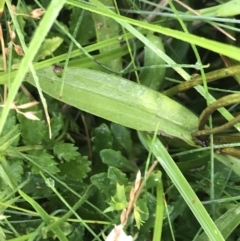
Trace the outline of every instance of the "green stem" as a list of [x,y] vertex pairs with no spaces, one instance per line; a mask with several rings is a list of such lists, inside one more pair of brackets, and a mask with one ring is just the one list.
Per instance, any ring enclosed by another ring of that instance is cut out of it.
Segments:
[[206,136],[217,133],[221,132],[228,129],[233,126],[239,122],[240,122],[240,115],[239,115],[230,121],[220,126],[210,129],[197,131],[192,133],[192,135],[193,137]]
[[236,103],[240,102],[240,95],[238,92],[237,94],[233,94],[226,96],[223,97],[219,99],[206,108],[204,110],[201,114],[199,120],[198,131],[192,133],[192,137],[206,136],[220,132],[224,131],[224,130],[228,129],[239,122],[240,120],[240,115],[237,116],[228,122],[220,126],[206,130],[204,129],[207,121],[210,115],[216,110],[221,107],[223,107]]
[[[72,210],[76,211],[79,208],[89,199],[89,197],[93,195],[96,190],[96,188],[92,185],[90,185],[85,192],[82,197],[72,208]],[[69,219],[73,213],[71,210],[68,212],[62,217],[56,221],[50,224],[46,227],[46,230],[51,230],[57,227]]]
[[[236,65],[238,66],[227,67],[229,68],[224,68],[213,71],[206,74],[206,79],[208,83],[212,82],[219,79],[225,78],[231,76],[233,76],[240,73],[240,65]],[[172,96],[180,92],[182,92],[192,88],[203,83],[202,76],[198,75],[197,76],[191,79],[190,81],[184,82],[173,87],[163,92],[162,93],[168,96]]]
[[162,231],[162,227],[164,216],[164,200],[163,185],[162,180],[159,180],[159,181],[156,188],[156,192],[157,196],[156,197],[157,201],[156,208],[156,215],[154,227],[153,240],[154,241],[162,240],[161,239]]
[[239,150],[235,148],[229,147],[225,147],[227,148],[223,148],[218,151],[222,154],[226,154],[236,157],[236,158],[240,158],[240,150]]
[[238,92],[237,94],[233,94],[225,96],[219,99],[210,105],[206,108],[204,110],[201,114],[199,120],[199,125],[198,129],[200,130],[204,130],[205,125],[210,115],[216,110],[221,107],[223,107],[236,103],[240,102],[240,95]]

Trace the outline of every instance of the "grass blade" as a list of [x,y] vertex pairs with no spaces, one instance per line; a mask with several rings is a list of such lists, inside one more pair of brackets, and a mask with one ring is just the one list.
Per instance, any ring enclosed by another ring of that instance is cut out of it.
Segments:
[[176,187],[195,216],[211,241],[223,241],[225,240],[215,224],[198,198],[195,193],[192,189],[187,181],[184,177],[179,169],[163,145],[158,139],[152,140],[152,137],[150,135],[143,133],[139,133],[141,139],[148,147],[152,152],[166,172],[171,179],[173,183]]
[[10,111],[10,107],[25,76],[28,70],[28,68],[32,63],[32,62],[47,34],[52,25],[57,17],[65,2],[65,0],[53,0],[50,4],[47,11],[39,25],[35,33],[27,51],[20,64],[19,68],[12,84],[9,90],[8,97],[0,117],[0,133],[1,133],[9,112]]

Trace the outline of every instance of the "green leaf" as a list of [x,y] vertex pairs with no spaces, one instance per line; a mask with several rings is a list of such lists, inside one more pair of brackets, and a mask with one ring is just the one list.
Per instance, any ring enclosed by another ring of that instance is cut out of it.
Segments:
[[41,178],[39,176],[39,172],[37,173],[31,173],[31,175],[29,176],[31,179],[31,181],[26,184],[23,188],[23,191],[32,196],[41,196],[48,197],[52,195],[52,190],[47,186],[45,181]]
[[[35,159],[36,159],[37,164],[44,170],[46,170],[50,173],[55,174],[55,173],[59,172],[59,167],[58,169],[57,164],[53,158],[55,158],[46,152],[42,150],[35,150],[30,152],[32,158]],[[33,165],[31,169],[33,173],[40,173],[38,172],[42,170],[36,166]]]
[[4,135],[1,135],[0,140],[0,150],[1,152],[5,151],[8,147],[12,146],[16,146],[18,144],[19,140],[20,133],[19,130],[19,125],[17,125],[13,127],[9,132]]
[[[17,124],[17,120],[16,116],[15,111],[11,110],[7,118],[7,120],[4,126],[4,128],[1,135],[0,136],[0,146],[4,144],[4,145],[6,144],[6,140],[8,140],[12,139],[13,137],[17,137],[16,138],[11,144],[11,146],[17,146],[20,138],[19,133],[20,133],[19,129],[19,125]],[[0,112],[1,114],[1,109]],[[18,138],[17,136],[18,134]]]
[[104,210],[104,213],[112,211],[117,211],[122,210],[127,207],[128,202],[125,193],[125,189],[124,185],[119,185],[117,182],[116,189],[116,194],[111,198],[111,202],[108,204],[111,206]]
[[211,7],[199,10],[198,11],[201,15],[208,16],[209,16],[228,17],[238,15],[240,12],[240,1],[238,0],[232,0],[228,1],[226,3],[220,4],[216,6]]
[[232,170],[239,176],[240,176],[240,163],[239,158],[238,158],[228,155],[219,154],[215,153],[215,155],[216,159],[228,167]]
[[[231,45],[225,44],[205,38],[179,31],[169,28],[163,27],[160,25],[153,24],[139,20],[129,18],[116,13],[115,13],[104,5],[98,0],[91,0],[91,2],[95,4],[98,8],[84,2],[78,2],[69,0],[68,3],[74,6],[77,6],[83,9],[89,10],[112,18],[133,34],[143,42],[146,43],[146,41],[142,38],[144,37],[140,37],[137,30],[130,25],[136,26],[169,36],[186,42],[192,44],[208,49],[215,52],[229,57],[240,61],[240,49],[237,47]],[[167,57],[164,62],[171,63],[167,61]],[[151,45],[149,40],[148,47]],[[184,72],[178,68],[179,71]],[[236,0],[234,1],[240,1]]]
[[[150,88],[158,91],[161,85],[164,80],[165,72],[166,72],[166,68],[164,67],[165,61],[158,56],[153,50],[146,46],[144,52],[144,67],[150,67],[142,70],[140,77],[140,83]],[[146,36],[148,40],[152,42],[155,46],[164,52],[165,52],[163,44],[160,36],[153,35],[155,34],[151,32],[148,32],[147,36]],[[164,65],[160,67],[156,65]]]
[[172,220],[173,219],[175,219],[179,216],[183,216],[184,212],[186,212],[187,206],[185,202],[179,194],[180,193],[174,192],[175,193],[179,196],[176,196],[171,195],[171,198],[174,198],[174,201],[170,204],[172,205],[168,207],[169,210],[168,211],[171,215]]
[[146,188],[151,188],[155,187],[159,185],[159,182],[161,182],[162,174],[160,171],[154,171],[156,172],[152,172],[148,179],[147,178]]
[[140,227],[144,222],[145,221],[149,218],[149,214],[147,205],[147,201],[143,199],[139,199],[136,204],[134,208],[134,216],[136,223],[137,228],[140,229]]
[[134,165],[122,155],[120,151],[115,151],[111,149],[105,149],[100,152],[100,156],[102,160],[103,163],[109,166],[113,166],[117,168],[129,171],[137,171],[137,167]]
[[[215,221],[215,222],[222,234],[225,239],[227,239],[230,234],[234,231],[240,223],[240,206],[238,205],[234,205],[233,207],[226,212],[220,217]],[[198,241],[207,241],[209,240],[206,234],[204,233],[203,233],[195,240]]]
[[[46,123],[45,121],[39,120],[41,121],[36,121],[28,119],[24,116],[20,114],[18,114],[18,119],[20,123],[20,125],[19,127],[21,131],[21,134],[24,144],[29,145],[34,145],[42,143],[43,139],[47,132]],[[42,111],[39,111],[35,114],[41,119],[42,117]]]
[[10,168],[15,181],[18,183],[20,183],[22,179],[22,176],[24,172],[23,166],[24,166],[22,161],[20,160],[15,160],[12,162],[10,162]]
[[[91,12],[87,11],[82,10],[84,9],[73,7],[72,9],[72,13],[70,17],[69,26],[69,32],[72,33],[73,33],[76,25],[76,22],[81,14],[84,14],[79,30],[76,37],[75,38],[77,42],[81,43],[81,45],[86,45],[89,41],[90,39],[95,38],[95,30]],[[87,28],[85,27],[88,26]]]
[[78,148],[73,145],[75,144],[65,143],[57,143],[54,147],[53,149],[54,153],[58,158],[58,159],[62,161],[66,161],[68,162],[72,160],[76,160],[76,157],[80,155],[79,154],[77,150]]
[[117,183],[116,188],[116,196],[115,196],[117,200],[118,201],[126,204],[127,202],[126,196],[125,193],[125,189],[124,185],[121,185]]
[[55,37],[50,39],[45,39],[42,44],[36,56],[35,57],[35,61],[44,59],[48,56],[51,56],[56,49],[60,46],[63,41],[63,39],[59,37]]
[[90,167],[90,162],[87,157],[81,157],[80,154],[77,158],[76,156],[76,160],[71,160],[68,162],[61,163],[59,164],[59,168],[61,172],[60,174],[64,176],[65,175],[75,180],[76,181],[81,181],[85,178],[87,177],[87,173],[91,170]]
[[[60,226],[59,224],[60,231],[61,230],[65,236],[67,236],[71,233],[72,233],[74,229],[73,225],[72,225],[68,222],[63,222],[63,224],[62,222]],[[55,235],[54,239],[58,236],[56,235]]]
[[183,173],[187,172],[192,169],[196,169],[197,171],[198,167],[200,170],[205,168],[207,166],[210,156],[210,155],[209,151],[201,151],[203,152],[189,153],[183,156],[179,156],[179,161],[176,163],[179,168]]
[[[59,92],[61,84],[61,80],[54,74],[51,68],[49,68],[38,72],[39,80],[42,90],[51,96],[70,105],[111,121],[134,129],[148,131],[154,131],[159,122],[159,133],[163,135],[185,141],[195,146],[190,133],[197,129],[198,119],[192,112],[173,100],[159,93],[148,88],[129,81],[120,77],[93,70],[73,68],[68,69],[64,87],[64,92],[62,98],[59,98]],[[31,75],[27,80],[32,84],[35,85]]]
[[75,224],[75,228],[73,232],[68,236],[68,240],[71,241],[76,241],[76,240],[80,241],[84,241],[85,239],[85,228],[80,224]]
[[[50,224],[53,220],[52,219],[47,213],[36,201],[26,194],[20,190],[19,191],[20,195],[34,208],[41,217],[46,224]],[[59,240],[64,241],[68,241],[61,229],[58,227],[54,228],[52,230],[58,238]],[[44,231],[43,232],[44,234]]]
[[93,151],[98,153],[99,152],[103,149],[111,148],[112,146],[113,138],[110,130],[106,124],[104,123],[98,127],[93,130],[92,136],[93,136],[92,140],[94,144],[93,147]]
[[1,18],[4,10],[5,0],[0,0],[0,18]]
[[122,146],[129,155],[131,153],[132,145],[132,141],[131,137],[130,132],[127,128],[121,125],[113,123],[112,122],[110,126],[111,130],[111,131],[114,137],[120,146]]
[[[112,21],[112,19],[96,13],[92,12],[95,28],[97,41],[100,42],[104,40],[109,38],[118,36],[120,31],[120,27],[119,25],[116,21]],[[122,70],[122,62],[121,58],[117,58],[110,61],[107,61],[107,63],[104,63],[107,67],[117,72]],[[118,49],[121,45],[119,40],[119,43],[114,45],[109,45],[104,48],[102,48],[99,50],[101,54],[109,53],[110,51]],[[116,6],[112,0],[102,0],[101,2],[112,9],[115,9]]]
[[[5,234],[6,230],[3,230],[1,226],[0,229],[0,240],[5,241],[6,239],[6,235]],[[1,8],[0,10],[0,16],[1,14]]]
[[240,14],[240,1],[238,0],[232,0],[228,2],[221,5],[219,5],[219,10],[218,8],[216,16],[222,17],[226,17],[238,15]]
[[111,165],[108,169],[108,177],[110,180],[111,184],[116,185],[117,185],[117,183],[120,185],[125,185],[125,187],[128,183],[128,179],[126,178],[126,174],[123,173],[118,169],[112,166]]
[[33,199],[22,191],[20,189],[19,191],[20,195],[28,202],[32,205],[32,206],[42,218],[46,223],[50,223],[51,218],[50,217],[44,209]]
[[[63,128],[64,124],[63,117],[63,115],[59,113],[53,113],[53,117],[51,119],[51,123],[52,139],[53,139],[58,136],[60,132]],[[49,135],[48,136],[49,138]]]
[[109,194],[109,180],[107,176],[107,173],[99,173],[101,174],[96,174],[92,176],[91,177],[90,179],[92,184],[98,188],[101,192],[108,192]]
[[16,188],[17,187],[17,183],[14,177],[14,175],[13,171],[10,166],[8,161],[4,158],[6,157],[1,156],[0,159],[1,160],[0,165],[0,180],[1,180],[8,186],[12,189]]
[[[23,112],[29,112],[27,111],[35,112],[35,114],[40,120],[40,121],[35,120],[31,120],[27,118],[22,114],[18,113],[17,118],[20,123],[19,128],[21,130],[21,134],[24,144],[29,145],[33,145],[42,143],[44,136],[47,134],[46,121],[41,120],[43,116],[42,110],[39,110],[39,105],[35,105],[31,107],[26,109],[20,110]],[[23,94],[25,93],[21,92],[16,96],[16,99],[17,105],[25,104],[30,102],[31,101],[29,97]]]
[[[5,103],[2,113],[0,117],[0,134],[2,131],[5,123],[12,104],[18,92],[20,86],[23,80],[27,76],[25,76],[29,70],[29,66],[35,74],[32,65],[33,60],[43,41],[57,17],[59,13],[64,5],[66,1],[64,0],[52,0],[48,6],[48,11],[46,11],[39,24],[27,49],[25,41],[22,34],[19,30],[19,25],[15,17],[16,16],[12,17],[13,24],[18,27],[17,29],[18,33],[18,37],[22,46],[24,46],[24,50],[26,49],[28,50],[22,59],[15,77],[12,83],[8,93],[8,97]],[[10,2],[7,2],[9,8],[11,8]]]
[[[148,148],[152,151],[153,155],[157,158],[160,164],[166,172],[171,179],[173,183],[176,187],[189,207],[200,224],[204,230],[207,234],[211,241],[225,241],[221,233],[203,206],[199,199],[182,174],[162,143],[157,139],[153,140],[149,135],[143,133],[139,133],[140,137],[143,142],[147,144]],[[194,200],[194,202],[191,201]]]
[[[162,178],[161,180],[162,175],[158,175],[157,178],[160,178],[157,183],[158,183],[156,190],[156,201],[157,199],[155,214],[156,215],[155,220],[153,235],[153,241],[157,240],[161,240],[162,233],[162,229],[164,217],[164,208],[165,210],[164,203],[164,194],[163,185]],[[151,205],[149,209],[150,216],[150,220],[151,222],[152,214]],[[147,195],[147,200],[149,200],[149,196],[151,195]]]

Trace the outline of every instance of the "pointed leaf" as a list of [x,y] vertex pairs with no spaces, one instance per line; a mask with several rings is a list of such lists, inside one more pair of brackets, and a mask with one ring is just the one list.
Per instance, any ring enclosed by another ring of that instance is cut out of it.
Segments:
[[131,152],[132,144],[132,140],[131,138],[129,129],[121,125],[113,123],[112,122],[110,127],[112,132],[112,133],[117,141],[126,151],[126,152],[130,154]]
[[106,173],[101,173],[93,175],[90,179],[92,184],[98,188],[101,192],[107,191],[108,193],[109,189],[109,180]]
[[126,178],[126,174],[122,172],[118,169],[112,166],[110,166],[108,170],[108,177],[110,180],[112,184],[116,185],[117,183],[121,185],[127,185],[128,183],[128,179]]
[[103,149],[107,149],[112,147],[113,138],[110,130],[108,126],[104,123],[102,124],[93,130],[93,135],[92,133],[93,138],[92,139],[94,144],[93,147],[93,151],[97,152],[97,153],[101,151]]
[[[111,121],[134,129],[148,131],[154,131],[159,122],[159,133],[167,136],[185,141],[195,146],[191,136],[192,131],[197,130],[198,118],[192,112],[173,100],[159,93],[148,88],[119,77],[94,70],[74,68],[67,69],[67,75],[65,80],[63,96],[59,98],[59,92],[61,84],[61,79],[54,74],[51,68],[38,71],[39,80],[42,90],[51,96],[59,100],[83,110]],[[30,75],[27,80],[35,86],[33,79]]]

